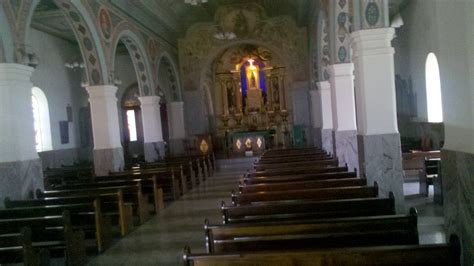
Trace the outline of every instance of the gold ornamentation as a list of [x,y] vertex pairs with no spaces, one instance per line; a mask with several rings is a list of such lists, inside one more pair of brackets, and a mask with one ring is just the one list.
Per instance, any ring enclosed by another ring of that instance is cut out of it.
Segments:
[[242,145],[241,141],[239,140],[241,139],[237,139],[236,144],[236,145],[239,151],[241,149]]
[[259,136],[257,139],[257,142],[256,142],[259,149],[261,148],[263,143],[261,138]]
[[252,147],[252,140],[249,138],[247,138],[245,142],[245,145],[247,149],[251,149]]
[[202,153],[207,153],[209,148],[209,146],[207,142],[206,143],[205,139],[202,139],[201,143],[200,144],[200,149]]

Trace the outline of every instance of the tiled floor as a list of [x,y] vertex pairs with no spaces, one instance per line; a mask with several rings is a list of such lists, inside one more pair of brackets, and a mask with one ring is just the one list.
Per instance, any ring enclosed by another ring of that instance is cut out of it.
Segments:
[[[180,265],[180,259],[185,245],[189,245],[193,253],[205,252],[204,232],[203,227],[204,219],[208,218],[211,222],[217,223],[221,221],[220,202],[224,200],[229,203],[231,190],[237,187],[238,177],[242,175],[243,170],[233,170],[223,166],[224,170],[219,172],[195,189],[189,192],[179,200],[172,203],[162,212],[118,242],[99,256],[91,260],[90,265]],[[419,213],[419,231],[421,244],[445,242],[445,235],[443,229],[444,220],[442,216],[442,207],[433,204],[432,190],[428,198],[418,196],[418,183],[412,182],[404,185],[407,205],[416,207]]]
[[165,210],[137,229],[124,238],[120,240],[102,254],[90,261],[90,265],[181,265],[180,260],[185,245],[189,245],[193,253],[205,252],[204,230],[203,229],[204,219],[207,218],[212,222],[216,223],[221,221],[220,204],[224,199],[228,204],[231,190],[236,188],[238,183],[238,177],[242,175],[242,170],[237,171],[228,169],[222,172],[218,172],[195,189],[189,192],[180,199],[170,204]]

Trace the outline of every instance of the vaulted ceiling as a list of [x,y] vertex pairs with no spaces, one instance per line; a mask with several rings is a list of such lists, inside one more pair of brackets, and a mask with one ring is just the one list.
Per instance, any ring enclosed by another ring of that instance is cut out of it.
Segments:
[[[120,10],[138,23],[147,28],[171,43],[175,43],[178,38],[184,35],[186,31],[192,24],[200,22],[208,22],[213,20],[218,7],[222,5],[236,5],[244,3],[256,3],[260,5],[264,8],[267,15],[271,17],[283,15],[288,15],[293,17],[299,26],[306,26],[312,5],[316,4],[318,0],[210,0],[206,3],[194,6],[184,3],[184,0],[107,0],[109,4],[115,8]],[[66,21],[52,0],[41,0],[35,12],[32,23],[33,27],[67,40],[74,42],[75,38]],[[397,13],[406,6],[409,0],[390,0],[390,8],[391,14]]]

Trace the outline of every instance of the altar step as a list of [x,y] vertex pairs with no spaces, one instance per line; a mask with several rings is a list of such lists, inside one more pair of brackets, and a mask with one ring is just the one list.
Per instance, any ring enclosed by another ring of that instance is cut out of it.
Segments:
[[217,166],[219,170],[240,170],[245,171],[249,169],[253,168],[253,164],[255,160],[259,157],[240,157],[238,158],[222,159],[218,159],[217,162]]

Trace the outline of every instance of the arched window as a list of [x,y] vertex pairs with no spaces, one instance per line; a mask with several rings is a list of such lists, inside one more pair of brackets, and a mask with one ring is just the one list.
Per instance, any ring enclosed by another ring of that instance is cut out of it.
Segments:
[[426,86],[427,104],[428,118],[428,122],[433,123],[438,123],[443,122],[442,102],[441,95],[441,90],[440,73],[439,68],[438,61],[434,53],[429,53],[426,60],[426,64],[425,68],[426,72]]
[[37,152],[52,150],[52,145],[50,124],[49,109],[47,99],[44,93],[41,89],[37,87],[32,87],[32,106],[34,122],[35,137],[36,143],[36,148]]

